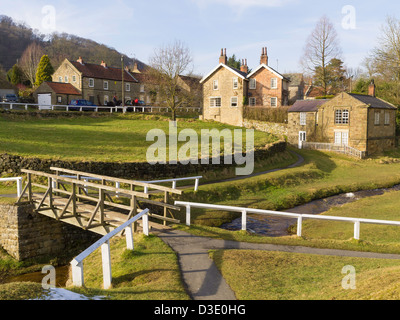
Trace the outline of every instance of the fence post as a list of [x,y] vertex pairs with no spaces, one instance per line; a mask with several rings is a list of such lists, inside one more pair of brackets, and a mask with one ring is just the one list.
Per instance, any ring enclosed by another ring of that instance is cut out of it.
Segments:
[[247,229],[247,211],[242,211],[242,231],[246,231]]
[[354,239],[359,240],[360,240],[360,221],[356,221],[354,227]]
[[175,179],[172,184],[172,189],[176,189],[177,182]]
[[17,181],[17,192],[18,198],[20,198],[22,194],[22,178],[18,178]]
[[84,284],[83,263],[84,262],[82,262],[75,264],[74,265],[74,261],[71,262],[72,266],[72,275],[73,285],[77,287],[83,287],[84,285]]
[[143,223],[143,233],[147,236],[149,236],[149,223],[148,214],[146,214],[142,217]]
[[302,236],[302,225],[303,217],[301,216],[298,217],[297,232],[297,236],[300,237]]
[[196,191],[197,192],[199,188],[199,179],[196,179],[195,182],[195,187],[194,191]]
[[127,250],[132,250],[133,252],[134,248],[133,233],[133,231],[132,224],[125,229],[126,235]]
[[111,288],[112,278],[111,262],[110,249],[110,242],[108,241],[101,246],[102,258],[103,278],[104,289],[106,290]]
[[188,204],[188,206],[186,206],[186,225],[190,227],[191,225],[191,208]]

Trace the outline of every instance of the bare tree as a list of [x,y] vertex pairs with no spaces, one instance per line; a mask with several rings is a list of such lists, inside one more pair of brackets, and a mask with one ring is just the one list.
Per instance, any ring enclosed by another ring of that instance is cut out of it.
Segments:
[[327,17],[323,16],[318,22],[315,28],[307,39],[307,41],[301,63],[306,73],[315,74],[317,82],[321,83],[325,96],[328,91],[328,72],[327,67],[332,59],[339,59],[341,55],[341,50],[339,44],[337,33],[333,25]]
[[153,81],[157,87],[158,100],[164,102],[172,111],[172,121],[176,121],[176,113],[177,109],[191,100],[191,98],[186,91],[181,89],[180,82],[180,76],[185,74],[192,73],[193,61],[190,50],[183,42],[176,40],[174,42],[158,48],[154,52],[153,56],[149,60],[150,65],[151,67],[149,72]]
[[25,77],[30,81],[33,86],[36,81],[36,76],[37,68],[39,64],[41,58],[44,54],[44,51],[40,44],[34,42],[28,46],[22,55],[19,64],[23,72]]
[[382,77],[386,81],[393,81],[400,82],[400,20],[393,17],[388,17],[386,21],[386,25],[382,26],[382,33],[378,40],[380,44],[375,48],[374,48],[370,57],[370,63],[374,65],[376,73]]

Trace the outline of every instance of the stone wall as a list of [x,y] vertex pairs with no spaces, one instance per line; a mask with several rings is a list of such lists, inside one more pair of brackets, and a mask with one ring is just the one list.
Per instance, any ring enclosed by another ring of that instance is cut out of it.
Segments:
[[[36,158],[28,158],[14,155],[2,154],[0,157],[0,175],[17,175],[21,173],[21,169],[27,169],[37,171],[52,173],[49,167],[56,167],[120,178],[140,180],[145,181],[169,178],[194,176],[203,175],[210,171],[229,168],[229,167],[236,168],[238,164],[224,164],[224,157],[221,156],[220,164],[213,164],[211,159],[208,164],[190,164],[184,165],[179,163],[175,165],[168,164],[166,165],[160,164],[152,165],[146,162],[128,163],[100,162],[84,162],[40,159]],[[282,140],[271,144],[263,148],[257,149],[254,154],[255,161],[261,159],[265,159],[286,150],[286,142]]]
[[245,119],[243,125],[245,128],[250,129],[255,129],[255,130],[264,132],[272,134],[279,137],[287,136],[288,134],[288,126],[285,124],[268,122],[253,120]]
[[70,254],[75,255],[92,244],[99,239],[99,235],[84,230],[55,220],[39,214],[34,213],[34,205],[28,205],[19,206],[11,205],[0,205],[0,246],[16,259],[21,261],[34,258],[47,257],[57,257],[61,255],[66,256]]

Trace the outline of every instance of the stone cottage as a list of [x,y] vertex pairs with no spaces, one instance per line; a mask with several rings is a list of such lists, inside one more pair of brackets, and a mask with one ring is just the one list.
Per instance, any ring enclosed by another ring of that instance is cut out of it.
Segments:
[[34,94],[35,101],[37,101],[40,106],[40,110],[49,109],[51,105],[68,105],[71,100],[77,99],[81,99],[81,91],[69,83],[44,82],[35,90]]
[[203,118],[206,120],[213,120],[237,126],[242,126],[244,119],[244,109],[247,101],[249,107],[259,106],[276,108],[288,105],[289,89],[289,80],[275,70],[268,66],[268,60],[267,49],[263,48],[259,66],[249,74],[249,69],[247,64],[247,60],[243,60],[240,70],[234,68],[227,65],[227,58],[226,49],[222,49],[218,65],[199,82],[203,85]]
[[397,108],[391,104],[376,97],[375,94],[375,84],[372,82],[369,88],[369,95],[365,95],[346,93],[341,93],[332,99],[324,101],[302,101],[293,105],[289,110],[288,133],[288,140],[291,145],[301,146],[303,142],[321,142],[330,144],[336,146],[349,146],[370,155],[395,148],[396,144],[396,114]]

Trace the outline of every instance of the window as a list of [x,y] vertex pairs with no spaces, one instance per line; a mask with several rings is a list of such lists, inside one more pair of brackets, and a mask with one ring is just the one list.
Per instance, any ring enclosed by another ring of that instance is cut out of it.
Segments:
[[272,78],[271,81],[271,89],[277,89],[278,87],[278,79],[276,78]]
[[345,109],[346,110],[336,110],[335,113],[335,124],[349,124],[349,111]]
[[379,112],[375,112],[375,120],[374,124],[376,125],[380,125],[380,112],[378,111]]
[[238,89],[238,78],[233,78],[233,89]]
[[271,98],[271,107],[277,107],[278,103],[278,99],[276,97],[272,97],[274,98]]
[[385,125],[390,125],[390,113],[389,112],[385,112]]
[[95,79],[91,78],[89,80],[89,87],[93,88],[94,86],[94,80]]
[[300,115],[300,125],[305,126],[307,123],[307,113],[303,112],[301,112]]
[[347,147],[349,140],[349,132],[347,131],[335,131],[334,134],[334,140],[336,145],[346,145]]
[[140,85],[140,92],[143,93],[145,92],[145,86],[144,85]]
[[59,82],[62,83],[63,81],[62,77],[60,76],[59,78]]
[[57,102],[60,103],[62,102],[62,97],[61,96],[57,96]]
[[109,89],[109,85],[108,81],[105,81],[104,80],[103,85],[104,90],[108,90]]
[[249,105],[252,106],[256,106],[256,98],[252,97],[250,98],[249,99]]
[[237,107],[238,105],[238,97],[232,97],[231,100],[231,107]]
[[126,89],[125,90],[129,92],[130,92],[131,88],[130,84],[128,83],[126,83]]
[[256,79],[250,79],[250,81],[249,88],[252,89],[256,89],[256,85],[257,83]]
[[211,97],[210,100],[210,107],[221,107],[221,97]]
[[107,105],[109,101],[109,97],[110,96],[106,95],[104,97],[104,105]]
[[214,80],[213,83],[213,90],[218,90],[219,88],[218,80]]
[[76,75],[72,76],[72,82],[75,83],[76,81],[76,76],[74,76]]
[[64,80],[65,78],[65,83],[68,83],[68,76],[65,76]]

